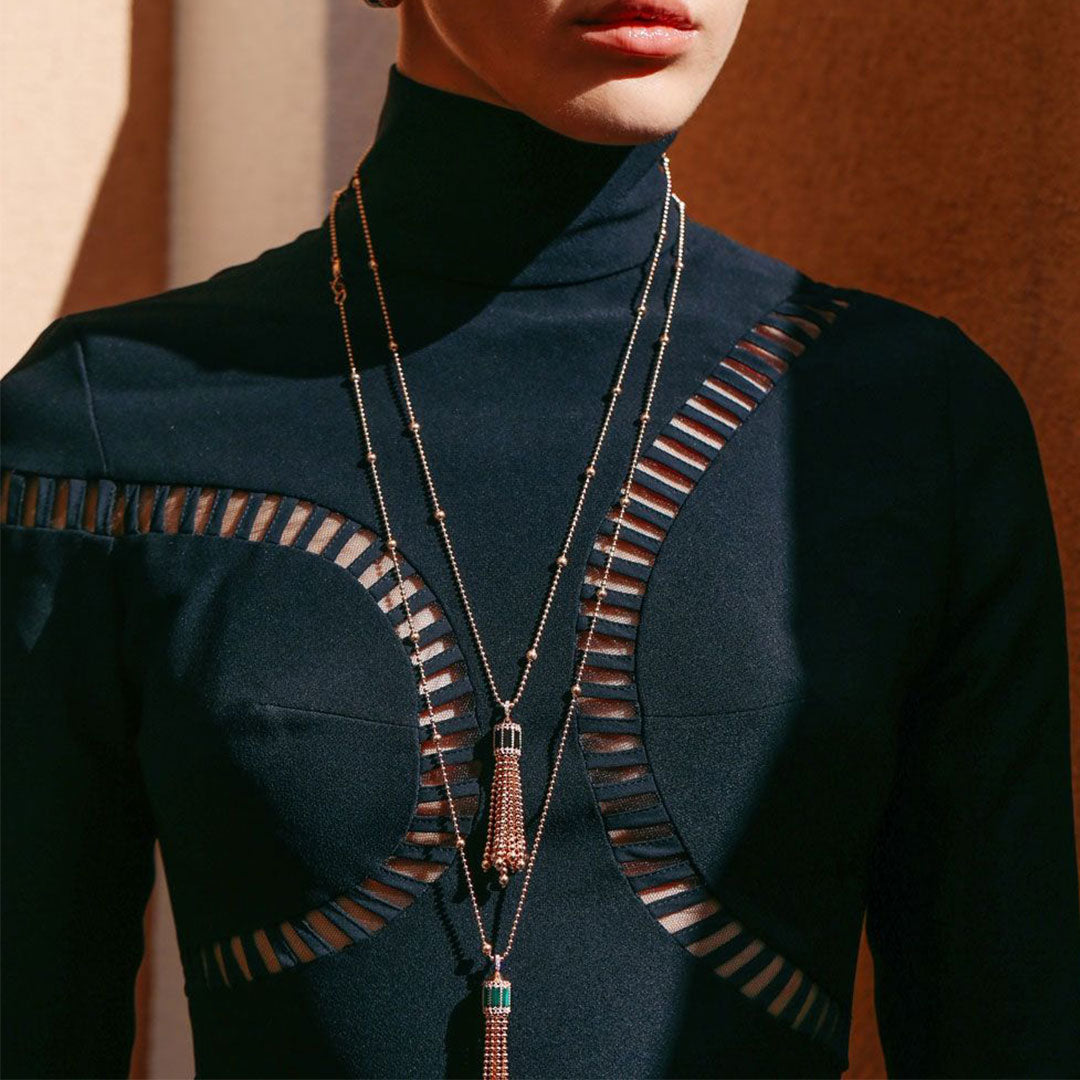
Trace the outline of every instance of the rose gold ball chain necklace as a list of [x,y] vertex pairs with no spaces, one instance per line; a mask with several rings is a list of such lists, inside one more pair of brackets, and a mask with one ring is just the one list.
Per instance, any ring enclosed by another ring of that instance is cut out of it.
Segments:
[[[606,396],[607,406],[594,447],[582,477],[582,484],[565,541],[553,565],[553,576],[515,694],[510,699],[501,697],[466,593],[446,523],[446,513],[438,498],[391,323],[372,242],[360,184],[361,158],[351,179],[367,249],[367,265],[372,271],[399,388],[432,509],[471,631],[494,698],[504,715],[493,727],[495,770],[488,807],[489,819],[482,869],[497,869],[501,886],[507,884],[510,872],[526,870],[505,948],[497,953],[485,932],[456,810],[424,666],[420,631],[415,623],[386,506],[353,349],[346,308],[347,295],[336,227],[336,209],[346,187],[334,191],[329,214],[332,272],[331,291],[339,313],[351,379],[376,501],[407,625],[422,694],[430,724],[453,829],[484,955],[492,960],[495,969],[483,984],[482,1007],[485,1019],[484,1080],[508,1080],[507,1041],[511,986],[501,969],[512,948],[530,882],[569,728],[582,687],[581,681],[626,510],[669,334],[683,263],[685,232],[685,204],[672,190],[669,158],[661,155],[666,187],[660,227],[641,299],[636,307],[632,330],[613,383]],[[673,198],[679,209],[679,227],[672,281],[663,325],[646,388],[630,464],[616,504],[618,508],[602,574],[591,607],[589,621],[533,843],[527,855],[520,779],[521,727],[512,717],[539,653],[539,644],[571,545],[617,399],[621,393],[628,361],[642,320],[666,235],[669,207]]]

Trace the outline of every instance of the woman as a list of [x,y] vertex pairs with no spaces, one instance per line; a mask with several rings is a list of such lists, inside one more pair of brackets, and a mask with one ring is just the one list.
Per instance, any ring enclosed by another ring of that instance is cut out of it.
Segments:
[[608,1076],[837,1076],[846,1066],[853,972],[864,910],[875,959],[878,1019],[892,1075],[1068,1075],[1078,1064],[1080,940],[1073,852],[1062,581],[1038,452],[1025,404],[1002,368],[952,322],[859,289],[833,286],[683,217],[665,153],[719,72],[743,15],[739,0],[641,6],[632,18],[590,0],[403,0],[399,44],[374,142],[319,228],[196,285],[55,321],[3,382],[5,1055],[11,1075],[125,1073],[154,837],[162,844],[201,1076]]

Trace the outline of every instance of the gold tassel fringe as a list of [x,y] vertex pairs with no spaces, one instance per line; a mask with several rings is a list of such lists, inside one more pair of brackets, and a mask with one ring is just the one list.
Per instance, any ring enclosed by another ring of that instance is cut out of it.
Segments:
[[509,874],[523,869],[526,863],[526,843],[520,769],[521,747],[521,727],[508,715],[493,727],[495,765],[490,798],[488,828],[482,866],[485,871],[494,868],[498,871],[500,884],[505,887],[509,879]]
[[495,972],[483,983],[484,1049],[482,1080],[508,1080],[508,1063],[507,1040],[510,1005],[511,984],[496,967]]

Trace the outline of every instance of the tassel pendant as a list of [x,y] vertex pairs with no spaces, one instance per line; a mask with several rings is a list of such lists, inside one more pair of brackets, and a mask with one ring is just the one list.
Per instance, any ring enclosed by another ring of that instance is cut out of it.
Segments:
[[509,879],[509,874],[523,869],[526,862],[526,845],[520,767],[522,748],[522,728],[508,713],[493,728],[494,752],[494,773],[490,796],[488,828],[482,864],[484,871],[494,868],[498,871],[500,885],[505,887]]
[[495,972],[483,982],[484,1051],[482,1080],[508,1080],[507,1034],[510,1009],[511,984],[500,972],[500,956],[495,958]]

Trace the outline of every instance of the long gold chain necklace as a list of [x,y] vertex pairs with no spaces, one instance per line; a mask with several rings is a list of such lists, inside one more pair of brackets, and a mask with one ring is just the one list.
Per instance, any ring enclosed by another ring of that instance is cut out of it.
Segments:
[[[377,505],[408,629],[452,823],[484,956],[492,960],[495,969],[483,984],[482,1005],[485,1021],[484,1080],[508,1080],[507,1041],[511,984],[500,970],[512,948],[528,889],[572,717],[582,689],[581,680],[618,541],[666,347],[684,260],[685,204],[672,190],[669,159],[665,153],[661,160],[666,186],[661,222],[642,297],[636,308],[631,334],[607,398],[607,408],[583,480],[566,539],[555,561],[552,579],[515,694],[506,700],[500,696],[466,593],[430,469],[390,320],[363,202],[359,173],[364,159],[357,165],[352,181],[365,241],[399,386],[429,498],[467,618],[489,685],[504,715],[493,727],[495,770],[489,804],[488,836],[481,868],[498,870],[501,885],[506,886],[510,871],[526,870],[505,948],[498,954],[486,935],[450,785],[425,671],[419,631],[415,624],[382,489],[346,313],[346,292],[336,226],[337,205],[346,188],[334,191],[329,214],[332,266],[331,291],[340,316],[346,354]],[[526,852],[520,779],[521,727],[511,716],[524,691],[531,667],[538,657],[540,641],[598,460],[647,302],[666,235],[671,198],[679,207],[679,228],[674,269],[664,324],[648,381],[629,468],[619,494],[617,515],[592,609],[531,851]]]
[[[534,664],[560,578],[566,563],[582,510],[610,424],[654,278],[656,264],[666,236],[671,187],[669,163],[665,154],[662,161],[666,182],[664,208],[651,267],[636,313],[629,341],[621,359],[593,450],[582,475],[580,490],[564,543],[552,566],[552,576],[531,644],[526,652],[517,689],[513,696],[505,699],[499,691],[487,653],[477,625],[446,524],[446,513],[437,495],[390,320],[373,247],[359,178],[362,162],[356,168],[352,180],[367,249],[368,266],[372,270],[400,390],[427,491],[462,604],[494,700],[504,715],[492,728],[494,766],[490,797],[487,835],[481,869],[498,871],[500,885],[505,887],[510,874],[523,869],[526,861],[526,843],[521,785],[522,729],[511,713],[521,700]],[[335,230],[332,234],[334,265],[333,295],[345,297]],[[382,510],[382,498],[373,446],[367,445],[367,459],[372,467],[376,494]],[[388,526],[388,550],[397,548]],[[358,395],[358,406],[364,424],[362,395]],[[354,386],[360,383],[353,364]],[[333,197],[335,206],[344,189]]]

